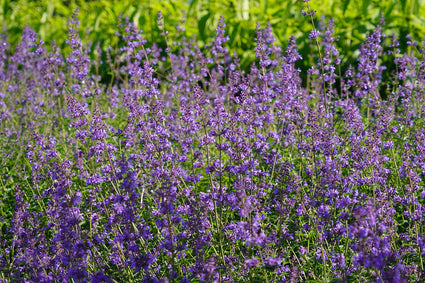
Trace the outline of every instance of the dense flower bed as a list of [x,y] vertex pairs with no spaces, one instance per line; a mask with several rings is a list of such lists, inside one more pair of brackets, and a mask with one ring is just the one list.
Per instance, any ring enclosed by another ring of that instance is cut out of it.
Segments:
[[[297,61],[304,60],[298,53],[295,38],[291,38],[285,51],[275,45],[271,29],[257,27],[256,46],[257,61],[248,72],[241,70],[237,54],[230,54],[225,47],[224,18],[220,22],[214,42],[201,51],[193,39],[181,38],[163,50],[154,44],[149,45],[134,25],[122,18],[117,33],[123,44],[104,51],[97,50],[95,61],[87,57],[91,45],[83,45],[78,34],[77,14],[71,19],[67,46],[71,51],[65,59],[55,43],[48,52],[35,33],[27,28],[14,52],[10,51],[6,36],[0,39],[0,110],[2,221],[0,252],[0,278],[6,282],[181,282],[299,282],[304,281],[401,282],[425,280],[423,259],[425,244],[424,217],[425,132],[423,119],[425,115],[425,50],[413,41],[407,53],[401,55],[396,37],[387,37],[383,32],[383,20],[358,50],[358,64],[341,73],[341,53],[335,49],[332,20],[312,32],[310,38],[316,46],[307,82],[301,82]],[[97,71],[106,65],[110,68],[110,78],[100,78]],[[167,35],[160,14],[159,25]],[[386,71],[391,80],[382,81]]]

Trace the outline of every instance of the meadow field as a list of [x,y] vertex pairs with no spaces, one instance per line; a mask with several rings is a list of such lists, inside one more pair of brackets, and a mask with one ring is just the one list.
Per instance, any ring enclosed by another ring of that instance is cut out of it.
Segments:
[[[376,3],[365,0],[357,11],[349,0],[337,7],[330,2],[316,11],[317,1],[287,1],[293,5],[273,14],[272,1],[248,1],[251,9],[242,9],[247,1],[231,1],[235,11],[220,11],[217,1],[165,2],[148,6],[150,14],[144,18],[131,4],[107,25],[100,27],[106,14],[98,12],[98,26],[90,23],[96,2],[84,2],[67,17],[64,1],[47,6],[48,20],[31,21],[32,1],[1,1],[4,28],[0,39],[0,282],[424,282],[425,232],[425,46],[423,8],[418,1],[383,1]],[[288,30],[281,29],[283,12],[288,14]],[[66,33],[57,25],[63,18],[67,18]],[[335,17],[318,14],[328,6]],[[193,18],[179,14],[183,6]],[[105,1],[105,12],[114,1]]]

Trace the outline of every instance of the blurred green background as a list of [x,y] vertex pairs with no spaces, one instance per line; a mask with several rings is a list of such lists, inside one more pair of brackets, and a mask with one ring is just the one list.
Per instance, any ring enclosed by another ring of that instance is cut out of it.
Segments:
[[[23,0],[0,0],[0,19],[7,31],[12,46],[18,42],[24,26],[29,24],[49,46],[54,38],[59,46],[63,45],[67,34],[67,20],[76,8],[80,7],[81,34],[83,41],[95,43],[99,42],[103,49],[115,45],[118,40],[114,35],[119,14],[127,15],[142,30],[149,44],[153,42],[164,44],[164,40],[157,25],[157,14],[160,9],[165,17],[165,27],[169,32],[170,39],[177,38],[176,28],[179,24],[185,28],[185,35],[189,37],[195,34],[201,46],[212,41],[220,15],[224,16],[227,25],[226,29],[231,39],[227,44],[230,50],[238,52],[243,67],[247,68],[255,56],[255,29],[257,21],[264,28],[269,21],[279,45],[285,46],[290,35],[295,35],[304,59],[310,53],[308,35],[312,28],[310,20],[301,15],[301,11],[306,9],[306,3],[301,0],[210,0],[191,0],[183,1],[171,0],[159,1],[151,0],[59,1],[39,0],[35,1]],[[343,63],[351,63],[355,60],[353,53],[365,39],[366,33],[372,31],[382,12],[385,16],[386,25],[385,30],[387,34],[396,33],[402,40],[402,49],[406,47],[404,43],[406,34],[411,34],[415,40],[422,41],[425,30],[425,0],[355,0],[345,0],[341,1],[323,0],[309,2],[312,9],[317,10],[316,21],[322,16],[327,20],[334,17],[336,26],[336,34],[339,38],[338,46],[343,56]]]

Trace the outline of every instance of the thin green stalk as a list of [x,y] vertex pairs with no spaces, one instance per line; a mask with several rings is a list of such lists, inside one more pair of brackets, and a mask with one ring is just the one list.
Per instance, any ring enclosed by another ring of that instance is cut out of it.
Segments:
[[[324,103],[326,112],[328,112],[327,93],[325,81],[324,76],[324,67],[322,55],[320,49],[320,45],[317,37],[315,37],[316,46],[317,48],[320,60],[321,68],[321,76],[323,85],[324,97]],[[306,1],[311,21],[313,27],[313,31],[317,31],[316,30],[313,17],[312,12],[310,8],[309,3],[310,2]]]

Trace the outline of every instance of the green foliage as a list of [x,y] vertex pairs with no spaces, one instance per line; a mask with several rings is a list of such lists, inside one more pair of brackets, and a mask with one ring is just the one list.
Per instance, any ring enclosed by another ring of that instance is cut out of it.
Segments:
[[[61,46],[67,35],[67,21],[73,10],[79,7],[82,14],[87,15],[81,19],[82,30],[86,31],[87,41],[100,42],[102,50],[116,44],[114,34],[119,14],[127,15],[130,20],[143,30],[146,38],[150,42],[164,41],[157,24],[157,13],[161,10],[165,18],[165,29],[169,31],[169,36],[174,39],[177,35],[176,25],[184,26],[186,36],[196,35],[201,46],[209,43],[213,39],[220,15],[224,16],[227,25],[226,29],[230,37],[228,48],[240,54],[242,67],[246,69],[254,59],[255,27],[257,22],[263,27],[270,23],[277,41],[284,46],[291,35],[296,36],[304,59],[310,52],[308,37],[311,26],[310,20],[302,17],[301,12],[307,6],[302,0],[236,0],[216,1],[200,0],[178,1],[173,0],[163,1],[144,0],[140,1],[133,0],[85,1],[72,0],[66,1],[55,1],[43,0],[39,1],[21,0],[16,1],[0,0],[0,19],[8,32],[12,45],[16,44],[25,25],[31,26],[49,46],[53,39]],[[425,5],[419,0],[407,0],[401,1],[393,0],[373,1],[367,0],[359,1],[345,0],[341,1],[326,0],[322,1],[309,1],[311,8],[326,19],[334,18],[336,23],[336,35],[340,37],[338,49],[346,51],[342,62],[351,63],[355,62],[355,55],[349,50],[356,50],[364,39],[367,32],[371,31],[376,24],[381,13],[385,15],[386,25],[385,30],[400,35],[403,39],[408,33],[415,39],[420,41],[425,31]],[[402,49],[406,49],[406,45],[402,43]]]

